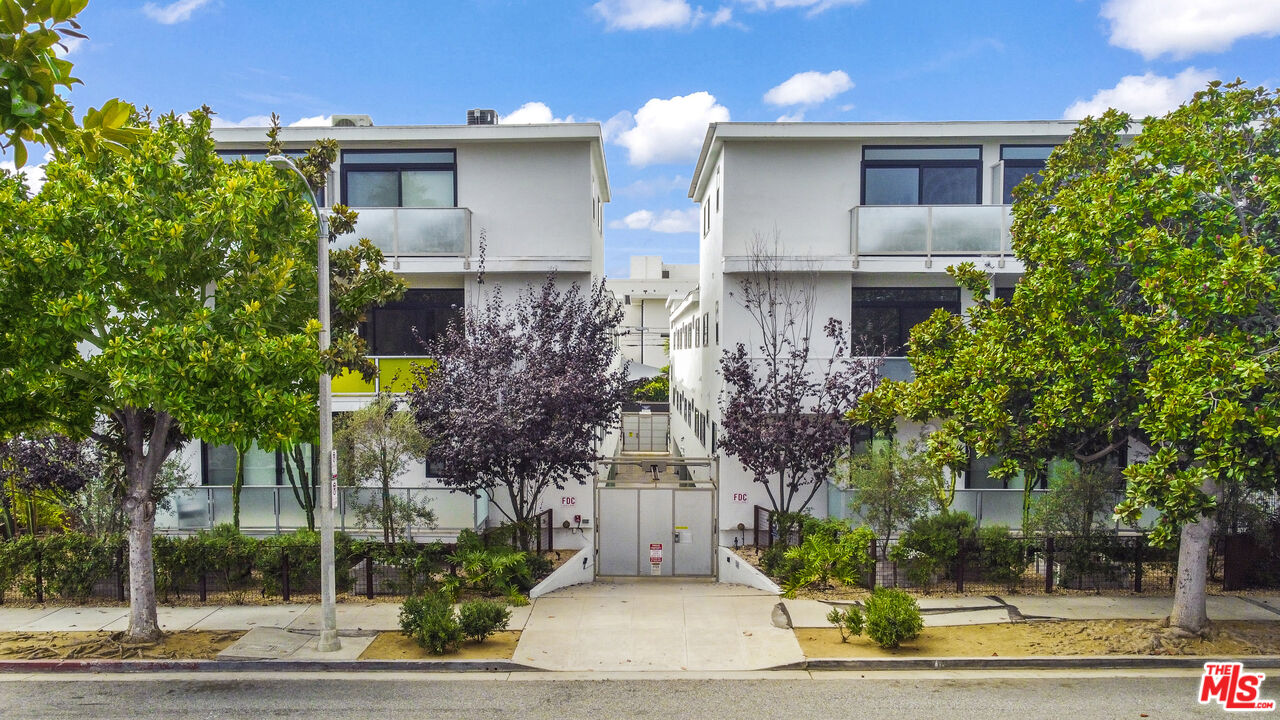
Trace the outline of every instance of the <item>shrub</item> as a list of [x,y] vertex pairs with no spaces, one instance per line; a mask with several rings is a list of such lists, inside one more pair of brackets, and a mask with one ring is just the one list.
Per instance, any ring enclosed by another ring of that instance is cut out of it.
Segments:
[[1026,567],[1025,543],[1020,539],[1013,537],[1006,525],[991,525],[982,527],[978,532],[979,554],[977,559],[986,577],[990,580],[1008,585],[1012,585],[1020,579]]
[[779,579],[789,577],[800,570],[801,565],[800,561],[788,558],[786,553],[789,548],[781,544],[775,544],[762,551],[759,560],[762,571],[772,577]]
[[940,570],[949,572],[960,552],[961,543],[971,543],[976,537],[975,519],[966,513],[957,511],[940,513],[915,520],[891,550],[889,556],[894,562],[907,565],[908,578],[917,586],[924,586],[931,583],[934,573]]
[[827,618],[839,631],[843,642],[848,642],[849,638],[862,634],[864,627],[864,618],[862,612],[856,607],[851,606],[844,609],[834,608],[828,613]]
[[403,633],[433,654],[441,655],[456,651],[461,641],[463,632],[448,596],[442,593],[428,593],[407,598],[403,604],[400,615],[400,625]]
[[829,520],[808,527],[799,546],[786,550],[785,558],[800,564],[784,580],[785,596],[793,597],[798,589],[812,585],[827,588],[835,580],[847,585],[857,585],[870,562],[869,546],[874,534],[864,526],[852,531],[844,520]]
[[117,567],[118,553],[124,544],[120,537],[97,538],[77,533],[61,533],[48,536],[38,541],[42,546],[42,569],[47,592],[64,599],[83,600],[92,594],[95,584],[111,578]]
[[924,626],[916,600],[902,590],[885,588],[877,588],[866,602],[866,631],[868,636],[883,648],[896,648],[903,642],[917,637]]
[[456,550],[448,559],[463,575],[456,583],[452,577],[445,580],[455,589],[469,589],[486,595],[507,597],[527,591],[533,587],[533,577],[528,559],[529,553],[513,549],[505,544],[486,547],[483,540],[473,532],[463,531],[458,538]]
[[465,638],[478,642],[482,642],[493,633],[504,629],[511,616],[511,612],[504,604],[496,602],[483,600],[475,600],[461,604],[459,611],[459,622],[462,634]]

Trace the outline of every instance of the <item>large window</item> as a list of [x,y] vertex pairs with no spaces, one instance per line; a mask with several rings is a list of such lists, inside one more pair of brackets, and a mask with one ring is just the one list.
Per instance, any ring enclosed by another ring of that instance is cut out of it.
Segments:
[[959,288],[852,288],[852,324],[854,342],[866,342],[875,350],[882,350],[887,356],[905,357],[911,328],[928,318],[938,308],[954,314],[960,314],[960,301]]
[[453,150],[434,150],[430,151],[344,151],[342,157],[342,194],[344,203],[352,207],[456,207],[456,156]]
[[918,147],[866,147],[863,152],[862,205],[936,205],[977,204],[981,202],[981,148],[976,146]]
[[1055,146],[1049,145],[1002,145],[1001,150],[1001,158],[1003,165],[1003,204],[1013,204],[1013,189],[1028,176],[1033,177],[1035,182],[1039,182],[1045,163]]
[[407,291],[402,299],[371,310],[364,325],[364,336],[369,347],[369,353],[376,356],[421,355],[423,350],[414,334],[426,341],[443,334],[449,323],[461,317],[464,300],[464,291],[460,289],[435,289],[429,290],[413,289]]
[[[212,445],[202,442],[202,483],[208,485],[229,486],[235,483],[237,455],[235,448],[230,445]],[[260,449],[255,443],[245,454],[243,467],[246,485],[280,485],[282,474],[277,453]]]

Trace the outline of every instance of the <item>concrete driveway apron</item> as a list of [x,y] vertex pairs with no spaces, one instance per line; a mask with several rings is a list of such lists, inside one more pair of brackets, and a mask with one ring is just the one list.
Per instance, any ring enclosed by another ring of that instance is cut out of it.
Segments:
[[804,658],[793,632],[772,626],[771,611],[779,599],[774,595],[743,586],[713,583],[641,579],[636,581],[591,583],[562,589],[535,600],[512,660],[552,670],[607,671],[754,670],[802,662]]

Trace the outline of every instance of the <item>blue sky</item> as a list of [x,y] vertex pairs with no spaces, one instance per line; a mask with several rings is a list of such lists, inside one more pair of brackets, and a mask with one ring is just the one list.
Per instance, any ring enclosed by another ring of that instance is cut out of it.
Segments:
[[990,2],[875,0],[587,0],[420,0],[413,2],[294,0],[91,0],[80,20],[90,38],[69,52],[83,83],[70,97],[81,110],[115,96],[165,112],[210,105],[223,123],[246,123],[275,111],[288,123],[340,113],[369,113],[377,124],[461,123],[469,107],[493,107],[509,121],[594,120],[604,123],[613,202],[606,210],[606,268],[611,276],[626,276],[629,254],[660,254],[673,262],[697,262],[697,215],[685,193],[708,120],[770,121],[785,117],[838,121],[1048,119],[1077,116],[1114,104],[1138,114],[1162,112],[1180,103],[1210,79],[1242,77],[1254,85],[1280,85],[1280,0],[1054,0]]

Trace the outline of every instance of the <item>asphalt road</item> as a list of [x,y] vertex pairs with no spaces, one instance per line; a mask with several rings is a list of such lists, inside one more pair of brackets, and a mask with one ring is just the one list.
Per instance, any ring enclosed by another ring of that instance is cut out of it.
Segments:
[[[1116,677],[1069,671],[1041,678],[1022,675],[991,677],[975,673],[873,675],[825,673],[750,674],[734,678],[569,680],[525,674],[521,677],[465,675],[423,677],[398,674],[223,675],[219,674],[152,676],[47,676],[34,679],[0,677],[0,704],[9,718],[91,718],[95,720],[149,718],[302,718],[343,720],[349,718],[447,718],[454,719],[573,718],[609,720],[613,718],[791,720],[858,718],[943,718],[947,720],[1031,718],[1167,718],[1223,716],[1222,708],[1197,705],[1198,675],[1181,670]],[[1261,696],[1276,699],[1280,689],[1268,677]]]

